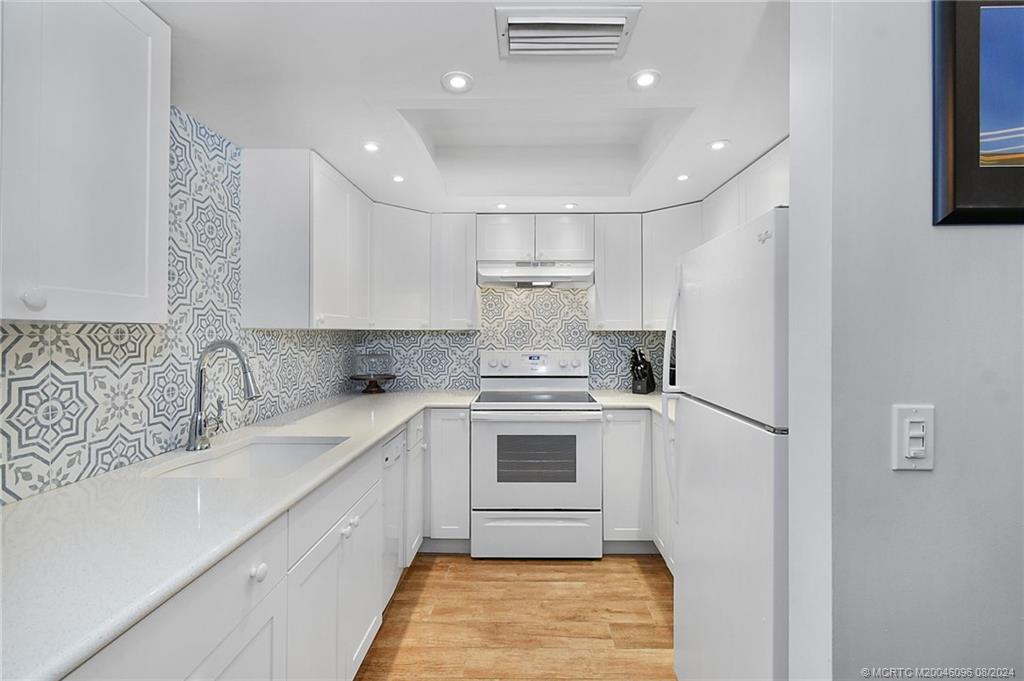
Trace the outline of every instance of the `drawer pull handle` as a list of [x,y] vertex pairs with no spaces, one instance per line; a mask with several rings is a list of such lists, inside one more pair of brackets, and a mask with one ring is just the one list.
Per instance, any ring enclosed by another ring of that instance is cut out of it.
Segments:
[[352,529],[351,526],[347,526],[341,530],[341,537],[346,539],[350,537],[352,533]]
[[268,573],[269,569],[266,563],[262,562],[257,565],[253,566],[250,571],[250,578],[254,579],[258,584],[264,581]]
[[360,516],[356,515],[358,516],[355,516],[351,519],[350,524],[353,527],[358,527],[360,522]]

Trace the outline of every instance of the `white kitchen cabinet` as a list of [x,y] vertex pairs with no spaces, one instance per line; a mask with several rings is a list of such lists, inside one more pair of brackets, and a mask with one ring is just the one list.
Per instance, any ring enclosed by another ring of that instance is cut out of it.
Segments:
[[591,330],[603,331],[618,330],[638,330],[642,328],[643,281],[642,272],[643,256],[641,218],[640,214],[600,214],[595,217],[595,240],[594,254],[595,284],[590,290],[589,313],[589,326]]
[[67,678],[99,680],[157,678],[161,679],[228,678],[283,679],[285,670],[286,628],[287,517],[281,516],[73,671]]
[[536,238],[536,259],[543,261],[588,261],[594,259],[594,214],[536,214],[535,230]]
[[371,316],[370,327],[376,329],[426,329],[430,327],[431,216],[427,213],[381,204],[374,204],[371,237],[371,286]]
[[[407,568],[418,553],[424,539],[426,469],[425,471],[427,443],[422,436],[422,425],[418,440],[413,434],[414,422],[410,422],[409,442],[406,465],[405,534],[404,563]],[[422,424],[422,413],[418,418]]]
[[604,411],[603,436],[603,519],[605,540],[651,540],[652,486],[651,413],[646,409],[632,410],[608,410]]
[[535,251],[535,216],[530,214],[481,214],[476,217],[477,236],[477,260],[488,261],[525,261],[534,259]]
[[[673,488],[670,473],[672,469],[667,458],[666,443],[664,437],[664,421],[662,415],[652,414],[652,480],[653,500],[652,539],[670,570],[674,575],[675,565],[673,550],[675,527]],[[674,446],[674,430],[669,428],[669,446]]]
[[383,548],[382,603],[388,604],[400,580],[405,561],[406,477],[406,434],[404,430],[383,444],[383,479],[382,494],[383,516]]
[[381,598],[383,520],[381,498],[381,487],[378,483],[358,501],[343,521],[343,533],[346,527],[350,533],[343,534],[340,567],[340,595],[341,643],[340,650],[346,666],[345,680],[351,681],[355,676],[381,624],[384,603]]
[[462,330],[478,328],[479,319],[478,289],[476,283],[476,223],[474,214],[436,214],[431,216],[430,242],[431,246],[430,305],[431,329]]
[[683,254],[702,243],[701,220],[701,203],[694,203],[644,214],[642,219],[643,259],[643,330],[664,330],[675,285],[676,265]]
[[741,193],[739,177],[734,177],[706,198],[701,204],[703,241],[707,241],[741,224]]
[[727,183],[708,196],[702,203],[703,240],[707,241],[751,220],[778,206],[789,205],[789,144],[787,139],[777,145]]
[[2,5],[2,161],[0,167],[0,269],[2,273],[0,316],[14,319],[160,323],[167,320],[170,75],[170,28],[140,2],[122,2],[9,2]]
[[470,430],[469,411],[465,409],[431,409],[429,413],[429,428],[430,514],[430,537],[434,539],[469,539],[470,527]]
[[369,222],[370,200],[316,153],[305,149],[244,149],[242,160],[241,208],[242,212],[242,323],[247,328],[366,328],[369,316]]

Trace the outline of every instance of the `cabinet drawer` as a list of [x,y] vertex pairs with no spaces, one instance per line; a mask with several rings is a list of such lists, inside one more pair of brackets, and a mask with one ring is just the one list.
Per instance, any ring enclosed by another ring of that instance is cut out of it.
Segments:
[[381,477],[382,470],[381,447],[373,447],[298,503],[288,512],[288,566],[294,565]]
[[69,679],[187,678],[273,589],[285,577],[287,554],[287,518],[283,515],[104,648],[69,675]]
[[425,411],[421,411],[408,422],[406,431],[407,435],[407,450],[411,451],[419,446],[424,437],[425,431]]

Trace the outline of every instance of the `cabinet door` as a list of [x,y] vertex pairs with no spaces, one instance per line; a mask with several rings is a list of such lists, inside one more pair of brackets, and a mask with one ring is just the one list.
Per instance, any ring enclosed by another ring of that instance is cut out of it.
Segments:
[[430,214],[379,204],[373,206],[373,218],[371,234],[371,264],[372,328],[387,329],[426,329],[430,323]]
[[731,180],[711,194],[701,203],[703,240],[707,241],[738,226],[742,221],[741,211],[740,176]]
[[649,540],[652,504],[651,449],[650,442],[650,411],[644,410],[613,410],[605,412],[603,430],[603,519],[605,540]]
[[0,200],[2,293],[0,317],[18,319],[161,323],[167,320],[170,28],[140,2],[13,2],[2,4],[2,165],[0,169]]
[[347,269],[348,275],[349,313],[348,328],[367,329],[370,321],[370,239],[373,202],[354,186],[350,185],[349,190],[350,219]]
[[668,567],[674,573],[673,545],[674,531],[674,518],[668,466],[665,447],[663,418],[655,414],[652,419],[652,447],[653,507],[652,538]]
[[470,534],[470,434],[469,411],[464,409],[431,409],[430,414],[429,438],[430,484],[430,537],[436,539],[469,539]]
[[476,284],[476,233],[474,216],[470,214],[438,214],[431,217],[431,302],[430,307],[431,329],[471,329],[478,327],[478,290]]
[[406,484],[406,506],[404,561],[406,567],[411,565],[422,544],[424,533],[425,466],[425,451],[427,447],[426,441],[422,441],[407,453]]
[[241,623],[187,678],[196,680],[283,681],[286,677],[287,625],[288,595],[287,580],[276,586],[273,591],[248,614]]
[[675,283],[676,266],[681,256],[702,243],[701,224],[701,204],[695,203],[644,214],[642,220],[643,246],[643,328],[650,330],[664,330]]
[[405,491],[406,456],[405,434],[402,433],[383,445],[384,459],[382,498],[383,509],[382,582],[382,602],[385,606],[390,600],[400,580],[405,563],[404,555],[405,539],[406,496]]
[[535,251],[535,220],[533,215],[480,214],[476,217],[477,235],[477,260],[514,261],[533,260]]
[[381,598],[382,588],[382,552],[383,523],[381,497],[381,486],[378,482],[350,511],[343,520],[343,525],[342,554],[340,568],[340,605],[339,609],[341,642],[340,649],[344,661],[345,679],[352,680],[356,674],[381,624],[383,605]]
[[639,214],[603,214],[595,216],[595,285],[591,288],[590,307],[590,329],[595,330],[638,330],[642,328],[642,241],[641,218]]
[[310,255],[311,269],[310,278],[312,290],[310,316],[315,328],[345,328],[350,325],[351,315],[349,300],[348,266],[350,258],[350,206],[349,183],[332,167],[316,154],[311,154],[311,238]]
[[342,679],[345,671],[343,658],[339,653],[339,609],[340,565],[342,546],[341,530],[343,521],[339,521],[289,572],[287,581],[288,591],[287,675],[289,679]]
[[536,259],[548,261],[577,260],[592,260],[594,256],[594,216],[587,214],[538,214],[536,218]]
[[739,224],[743,224],[760,216],[775,207],[789,205],[789,171],[790,165],[789,142],[785,140],[755,162],[738,177],[740,181],[740,217]]

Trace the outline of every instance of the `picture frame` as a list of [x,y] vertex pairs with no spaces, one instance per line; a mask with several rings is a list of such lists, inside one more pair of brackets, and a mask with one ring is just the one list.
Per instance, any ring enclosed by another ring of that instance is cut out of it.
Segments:
[[1024,224],[1024,88],[1005,88],[1007,82],[1016,83],[1018,69],[1024,74],[1024,33],[1020,34],[1020,49],[1016,43],[1018,26],[1024,31],[1024,0],[933,0],[933,224]]

